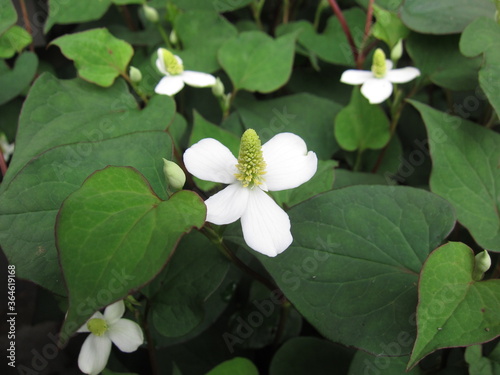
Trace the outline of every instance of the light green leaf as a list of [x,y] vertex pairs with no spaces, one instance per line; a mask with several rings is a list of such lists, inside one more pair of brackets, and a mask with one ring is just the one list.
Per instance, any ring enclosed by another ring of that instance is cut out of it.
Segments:
[[259,374],[258,370],[252,362],[246,358],[241,357],[237,357],[226,361],[220,364],[207,373],[206,375],[257,375]]
[[11,1],[12,0],[0,0],[0,35],[10,27],[16,23],[17,19],[17,13]]
[[402,21],[411,29],[421,33],[432,34],[450,34],[462,32],[468,24],[480,17],[484,17],[493,18],[496,10],[494,4],[489,0],[476,0],[472,2],[469,0],[442,0],[438,1],[432,0],[406,0],[402,5],[400,13]]
[[430,185],[432,191],[448,200],[454,207],[457,213],[457,218],[470,232],[479,245],[489,250],[500,251],[500,193],[497,188],[500,184],[500,175],[498,171],[500,156],[500,134],[463,119],[436,110],[424,104],[413,101],[411,103],[420,111],[428,131],[429,145],[433,164]]
[[439,86],[453,90],[472,90],[477,88],[478,82],[477,75],[481,62],[481,58],[469,58],[465,57],[460,53],[459,46],[459,41],[460,37],[457,35],[444,35],[440,36],[411,33],[406,43],[406,47],[409,54],[423,75],[427,76],[434,83]]
[[[175,25],[175,30],[180,40],[182,41],[183,49],[175,52],[183,61],[186,70],[190,70],[208,72],[212,72],[218,70],[220,66],[217,60],[217,52],[223,43],[237,35],[237,31],[235,27],[224,18],[213,11],[190,11],[183,13],[176,18]],[[199,37],[203,34],[203,38]]]
[[235,90],[258,91],[262,93],[268,93],[276,90],[287,82],[291,75],[295,46],[295,35],[288,35],[275,39],[262,32],[254,31],[241,33],[238,37],[229,40],[223,44],[218,53],[218,57],[220,64],[229,76],[233,84]]
[[389,47],[391,51],[400,39],[405,39],[409,33],[408,29],[401,21],[397,14],[386,10],[374,4],[373,10],[376,18],[376,22],[373,26],[372,31],[374,37],[384,41]]
[[[406,187],[366,186],[353,186],[321,194],[288,210],[294,241],[288,250],[274,258],[257,255],[286,296],[302,315],[325,337],[348,346],[354,346],[378,355],[390,355],[390,343],[402,341],[399,355],[408,354],[415,336],[414,314],[417,302],[417,280],[422,265],[431,250],[439,246],[455,224],[452,207],[443,199],[423,190]],[[227,234],[226,238],[239,242],[239,237]]]
[[166,201],[162,201],[153,191],[145,178],[136,169],[129,167],[107,167],[90,175],[83,185],[65,200],[59,211],[56,226],[57,247],[69,295],[69,309],[63,326],[61,330],[64,335],[69,335],[77,329],[97,310],[115,301],[126,297],[132,290],[136,290],[155,277],[169,259],[181,236],[195,227],[199,228],[204,224],[206,213],[205,205],[199,196],[192,192],[183,190],[173,195]]
[[[298,43],[312,54],[327,62],[348,66],[355,66],[354,59],[351,48],[343,31],[340,23],[337,17],[332,15],[328,20],[324,30],[320,35],[315,31],[313,26],[310,22],[302,20],[280,25],[277,29],[277,36],[298,33]],[[351,30],[363,30],[366,19],[365,12],[359,8],[352,8],[343,12],[345,19]],[[361,43],[363,36],[363,32],[355,32],[353,37],[357,46]],[[335,43],[331,43],[334,39]]]
[[263,144],[275,135],[284,132],[291,132],[300,136],[306,142],[308,149],[317,153],[319,159],[328,160],[339,148],[333,135],[332,120],[340,110],[341,106],[335,102],[306,93],[301,93],[263,101],[236,100],[234,104],[245,127],[255,129]]
[[472,273],[474,266],[474,253],[467,245],[457,242],[450,242],[431,253],[422,270],[419,282],[419,302],[417,310],[417,322],[418,332],[417,337],[408,366],[409,369],[428,354],[441,348],[472,345],[489,341],[500,335],[500,280],[474,281],[472,277]]
[[79,1],[57,0],[49,0],[49,14],[44,26],[44,32],[46,33],[51,29],[54,24],[66,24],[86,22],[100,19],[105,13],[111,4],[111,0],[93,0]]
[[482,345],[473,345],[466,348],[465,353],[465,359],[469,366],[469,375],[500,375],[500,344],[497,344],[491,353],[486,357],[482,355]]
[[126,74],[126,69],[133,55],[133,48],[126,42],[115,38],[107,29],[100,28],[62,36],[51,42],[60,47],[63,54],[68,58],[74,61],[80,77],[101,86],[108,87],[112,85],[116,77]]
[[0,104],[3,104],[14,98],[23,92],[33,79],[36,73],[38,65],[38,59],[36,54],[29,52],[25,52],[17,57],[13,69],[9,69],[3,62],[0,62]]
[[188,334],[202,323],[206,315],[205,306],[208,299],[217,289],[225,278],[230,264],[226,258],[222,256],[220,250],[199,232],[193,232],[183,238],[162,274],[154,280],[150,287],[159,291],[150,298],[152,303],[150,312],[154,326],[159,333],[167,337],[178,337]]
[[345,374],[349,366],[352,356],[353,351],[334,344],[326,340],[313,337],[295,337],[284,343],[278,350],[274,356],[271,363],[269,373],[271,375],[301,375],[305,374],[324,375],[332,375],[332,370],[335,369],[335,373],[341,374]]
[[225,12],[232,11],[245,6],[252,2],[252,0],[233,0],[229,1],[225,0],[206,0],[202,1],[196,0],[172,0],[172,3],[176,5],[180,8],[188,11],[191,10],[211,10],[220,13]]
[[500,79],[500,29],[498,24],[492,19],[481,18],[470,24],[464,31],[460,40],[460,49],[463,54],[468,57],[473,57],[483,53],[482,66],[479,72],[479,82],[482,89],[486,95],[497,114],[500,114],[500,87],[498,83]]
[[293,189],[271,192],[271,193],[275,200],[280,205],[290,207],[308,199],[316,195],[333,189],[334,175],[334,168],[338,166],[338,161],[330,160],[325,161],[319,160],[316,174],[310,180],[298,187]]
[[9,58],[15,55],[15,53],[19,53],[27,46],[32,42],[32,38],[30,34],[23,28],[19,26],[15,25],[7,30],[6,32],[0,35],[0,58]]
[[350,104],[342,109],[335,118],[335,137],[342,148],[348,151],[353,151],[358,150],[363,151],[367,149],[381,149],[386,145],[390,138],[389,121],[383,111],[379,106],[370,104],[367,99],[363,96],[358,88],[353,88]]

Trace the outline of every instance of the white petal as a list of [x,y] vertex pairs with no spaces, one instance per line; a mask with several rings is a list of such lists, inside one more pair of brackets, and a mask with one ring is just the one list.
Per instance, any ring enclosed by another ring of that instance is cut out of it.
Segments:
[[158,69],[162,74],[167,75],[168,75],[168,73],[164,64],[164,60],[162,56],[161,49],[160,47],[157,52],[157,58],[155,62]]
[[374,77],[372,72],[370,71],[356,70],[351,69],[344,72],[343,73],[341,77],[340,81],[347,84],[356,85],[362,84],[368,80]]
[[155,92],[159,94],[167,95],[172,96],[179,92],[184,86],[184,82],[179,74],[174,76],[166,76],[162,78],[155,88]]
[[107,363],[111,349],[111,340],[105,336],[100,337],[90,334],[83,343],[78,360],[78,365],[81,371],[86,374],[95,375],[99,374],[105,367]]
[[386,71],[390,71],[393,67],[393,63],[392,60],[386,59]]
[[211,138],[205,138],[193,145],[185,151],[183,158],[186,169],[193,175],[203,180],[221,183],[229,184],[236,181],[235,174],[239,172],[236,167],[237,160],[228,148],[218,141]]
[[207,87],[215,85],[216,81],[215,77],[209,74],[200,72],[190,71],[184,71],[181,76],[186,84],[195,87]]
[[315,153],[311,151],[307,153],[307,148],[306,144],[302,138],[292,133],[279,133],[263,145],[263,157],[267,165],[264,176],[267,187],[270,191],[276,191],[294,188],[306,182],[316,173],[317,167],[317,158]]
[[247,209],[241,219],[243,234],[245,241],[249,247],[267,256],[274,257],[288,248],[293,240],[290,230],[290,221],[288,215],[264,192],[258,188],[253,188],[249,194],[248,205]]
[[250,189],[243,187],[238,181],[228,186],[205,201],[207,208],[207,221],[218,225],[222,225],[231,223],[239,219],[243,214],[247,207]]
[[393,87],[391,82],[385,78],[374,78],[364,83],[361,88],[361,93],[368,99],[371,104],[377,104],[382,102],[389,98],[393,91]]
[[106,308],[104,312],[104,318],[108,324],[108,326],[113,324],[116,322],[124,315],[125,311],[125,305],[122,299],[112,304],[107,307]]
[[420,76],[420,70],[414,67],[404,67],[406,68],[397,69],[388,71],[386,76],[385,78],[394,83],[405,83],[410,81],[414,79],[419,76]]
[[143,334],[142,330],[138,324],[130,320],[126,319],[121,319],[111,326],[107,332],[107,334],[113,343],[123,352],[127,352],[127,353],[135,351],[139,346],[143,344],[144,340]]
[[87,321],[87,322],[78,329],[77,332],[81,333],[90,332],[87,326],[88,321],[95,318],[100,319],[104,319],[104,317],[102,313],[98,311],[97,310]]

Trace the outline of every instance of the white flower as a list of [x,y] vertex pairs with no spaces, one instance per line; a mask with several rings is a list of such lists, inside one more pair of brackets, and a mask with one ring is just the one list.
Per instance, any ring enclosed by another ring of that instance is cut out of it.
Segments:
[[0,137],[0,150],[2,153],[5,161],[8,161],[11,155],[13,154],[14,150],[14,143],[9,143],[5,135],[6,134],[1,134]]
[[173,54],[169,51],[163,48],[159,48],[157,53],[156,66],[161,73],[165,75],[160,81],[155,88],[155,93],[172,96],[176,94],[183,88],[185,84],[195,87],[209,87],[215,85],[216,81],[215,77],[206,73],[184,70],[183,64],[181,58]]
[[135,351],[144,342],[143,333],[138,324],[130,320],[121,318],[125,311],[125,306],[122,300],[110,305],[105,309],[104,315],[97,311],[77,332],[88,332],[92,333],[85,340],[79,355],[78,361],[78,365],[81,371],[86,374],[95,375],[99,374],[105,367],[107,363],[111,349],[112,342],[122,351],[127,353]]
[[262,146],[259,138],[253,129],[248,129],[242,136],[238,160],[229,149],[213,138],[203,139],[189,148],[184,154],[184,162],[188,171],[200,179],[227,184],[228,186],[205,201],[207,208],[207,221],[219,225],[229,224],[241,218],[241,222],[244,239],[249,247],[265,255],[273,257],[282,252],[292,243],[293,239],[290,230],[290,221],[288,216],[265,191],[276,191],[294,188],[306,182],[315,174],[317,167],[317,158],[315,153],[307,150],[305,142],[297,135],[290,133],[279,133]]
[[389,98],[393,90],[393,83],[405,83],[414,79],[420,75],[420,71],[414,67],[407,67],[400,69],[392,69],[393,65],[392,61],[385,59],[385,54],[381,49],[377,49],[374,54],[372,69],[371,71],[355,70],[350,69],[344,72],[341,77],[340,81],[347,84],[356,85],[361,85],[361,93],[368,99],[371,104],[377,104],[382,102]]

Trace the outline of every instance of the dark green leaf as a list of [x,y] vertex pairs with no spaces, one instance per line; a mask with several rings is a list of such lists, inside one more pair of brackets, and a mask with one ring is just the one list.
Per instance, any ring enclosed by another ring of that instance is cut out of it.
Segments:
[[45,34],[51,29],[54,24],[67,24],[84,22],[96,20],[102,17],[109,7],[111,3],[111,0],[90,0],[82,1],[54,0],[49,0],[49,15],[45,23],[44,28]]
[[258,370],[253,363],[249,360],[245,358],[241,357],[237,357],[230,360],[225,361],[207,373],[206,375],[257,375],[259,374]]
[[376,354],[390,355],[390,343],[399,342],[400,355],[408,354],[414,339],[415,331],[414,314],[417,302],[417,290],[416,285],[421,267],[429,252],[440,244],[454,226],[453,210],[445,200],[425,191],[407,187],[365,186],[353,186],[322,194],[294,207],[289,212],[294,240],[290,248],[276,258],[258,257],[273,277],[281,289],[302,315],[327,338],[345,345],[351,345]]
[[420,111],[428,131],[429,145],[433,164],[430,185],[432,191],[448,200],[455,208],[458,220],[468,229],[480,246],[493,251],[500,251],[500,194],[498,190],[500,183],[500,175],[498,171],[500,156],[500,134],[463,119],[440,112],[426,105],[413,101],[413,105]]
[[488,0],[476,0],[472,2],[468,0],[442,0],[438,1],[432,0],[406,0],[403,4],[400,12],[402,21],[411,29],[422,33],[431,34],[450,34],[462,32],[468,24],[480,17],[486,17],[493,18],[496,9],[493,3]]
[[16,23],[17,19],[17,15],[16,10],[12,4],[11,0],[0,0],[0,34],[1,34],[10,27]]
[[38,57],[33,53],[29,52],[25,52],[17,57],[13,69],[9,69],[3,62],[0,62],[0,104],[5,103],[22,93],[31,82],[35,76],[38,65]]
[[393,375],[423,375],[424,373],[421,369],[417,367],[406,373],[406,367],[409,357],[407,356],[399,357],[395,357],[400,350],[398,342],[395,342],[390,345],[393,351],[389,353],[390,357],[386,356],[374,356],[362,351],[358,351],[354,357],[353,361],[351,364],[348,375],[374,374]]

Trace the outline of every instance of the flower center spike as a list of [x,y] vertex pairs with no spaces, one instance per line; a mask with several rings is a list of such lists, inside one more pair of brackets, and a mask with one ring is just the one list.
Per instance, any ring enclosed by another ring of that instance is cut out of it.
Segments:
[[374,53],[373,58],[373,63],[371,69],[373,73],[376,78],[383,78],[386,74],[387,69],[386,64],[386,58],[385,54],[382,49],[378,48]]
[[172,75],[177,75],[183,73],[184,69],[182,63],[180,63],[176,56],[172,54],[169,50],[162,48],[161,49],[161,53],[165,68],[168,73]]
[[263,183],[263,176],[265,173],[266,164],[263,158],[261,142],[256,132],[252,129],[248,129],[243,134],[241,140],[237,167],[240,173],[235,174],[235,177],[241,182],[244,187],[251,187],[259,185]]
[[97,318],[93,318],[95,319],[90,319],[87,323],[87,327],[91,333],[97,336],[101,336],[108,330],[108,326],[105,320]]

